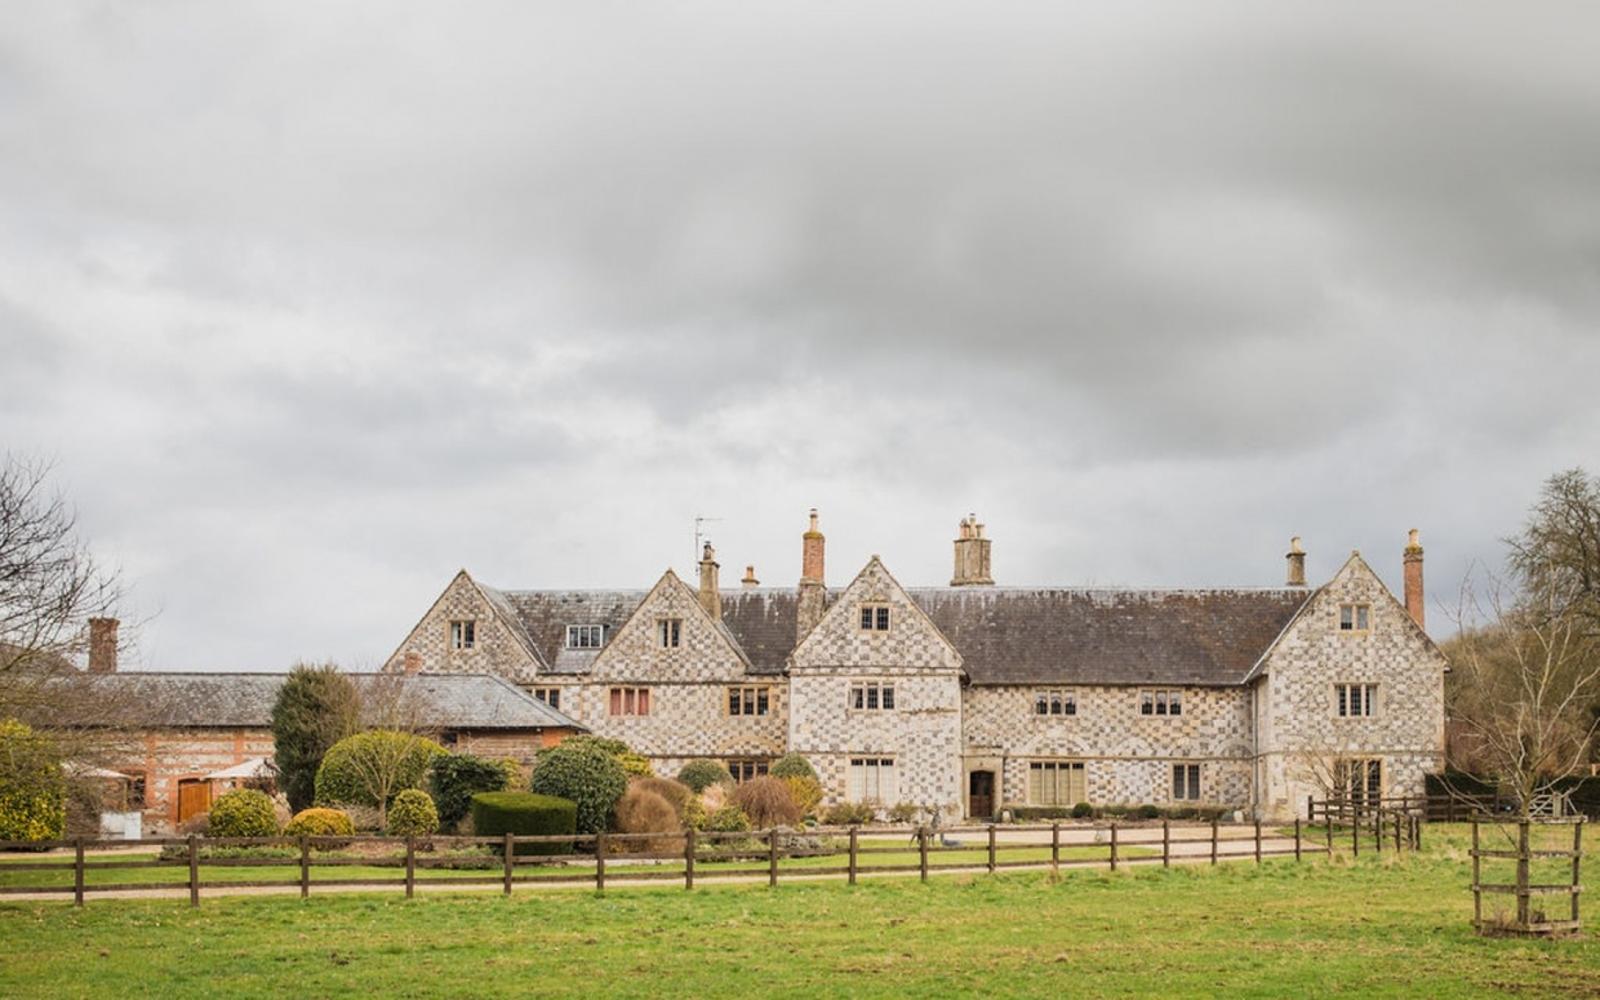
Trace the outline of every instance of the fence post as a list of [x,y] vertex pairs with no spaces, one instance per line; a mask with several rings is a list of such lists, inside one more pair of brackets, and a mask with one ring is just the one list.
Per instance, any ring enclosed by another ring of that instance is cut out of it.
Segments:
[[996,873],[996,827],[992,822],[988,827],[988,846],[987,869],[990,874]]
[[407,900],[414,896],[415,873],[414,840],[408,835],[405,840],[405,892]]
[[769,887],[775,887],[778,883],[778,856],[777,827],[772,827],[769,831],[768,837],[769,855]]
[[849,833],[848,880],[848,884],[855,885],[857,881],[858,863],[858,826],[851,825]]
[[928,831],[926,826],[919,826],[918,830],[919,848],[919,868],[921,881],[926,882],[928,877]]
[[1297,816],[1294,821],[1294,845],[1295,859],[1298,864],[1302,859],[1301,834],[1301,821]]
[[1474,900],[1474,924],[1475,930],[1481,930],[1481,888],[1480,881],[1481,861],[1479,849],[1479,826],[1476,814],[1471,819],[1472,888]]
[[692,826],[686,831],[685,846],[685,890],[692,890],[694,885],[694,871],[696,852],[696,832]]
[[1352,857],[1359,857],[1360,818],[1359,806],[1354,806],[1352,816]]
[[1530,921],[1530,895],[1528,890],[1530,870],[1530,821],[1524,818],[1519,821],[1517,869],[1516,874],[1516,914],[1517,923],[1525,928]]
[[603,831],[595,835],[596,869],[596,891],[600,892],[604,890],[606,843],[606,835]]
[[1313,795],[1308,794],[1307,799],[1307,820],[1314,820],[1315,814],[1315,801]]
[[1446,807],[1447,816],[1446,821],[1451,823],[1455,822],[1455,808],[1454,795],[1449,795],[1446,800]]
[[1333,855],[1334,848],[1333,823],[1331,816],[1325,812],[1325,832],[1327,856],[1331,859]]
[[1261,834],[1261,821],[1257,818],[1254,822],[1254,855],[1255,863],[1259,865],[1262,859]]
[[75,850],[74,887],[74,905],[80,907],[84,905],[85,863],[85,858],[83,838],[76,839]]
[[1381,854],[1383,850],[1383,840],[1384,832],[1382,826],[1382,812],[1381,807],[1373,812],[1373,829],[1375,841],[1375,852]]
[[1403,851],[1402,840],[1402,822],[1401,817],[1398,813],[1395,817],[1394,829],[1396,853]]
[[310,848],[308,835],[303,834],[299,837],[300,857],[300,893],[302,899],[308,898],[309,890]]
[[1210,855],[1210,864],[1215,865],[1218,861],[1218,822],[1214,817],[1211,822]]
[[1170,829],[1169,820],[1164,818],[1162,822],[1162,864],[1164,868],[1170,867]]
[[199,905],[198,846],[196,835],[190,834],[188,838],[189,888],[191,906],[197,907]]
[[1118,857],[1118,827],[1116,822],[1112,821],[1110,825],[1110,870],[1114,873],[1117,869]]
[[1581,852],[1583,835],[1584,817],[1580,816],[1574,826],[1572,869],[1571,918],[1574,924],[1578,924],[1580,917],[1580,895],[1579,891],[1580,883],[1580,874]]
[[1058,873],[1059,867],[1059,852],[1060,848],[1059,831],[1059,820],[1052,821],[1051,861],[1052,873]]
[[513,878],[515,845],[514,836],[510,831],[504,834],[503,855],[503,893],[507,896],[511,895]]

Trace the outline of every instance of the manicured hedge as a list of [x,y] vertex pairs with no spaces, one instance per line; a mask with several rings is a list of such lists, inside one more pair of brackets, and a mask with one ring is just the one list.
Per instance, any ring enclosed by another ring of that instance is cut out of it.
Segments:
[[510,787],[513,771],[506,766],[506,762],[488,759],[462,753],[454,753],[436,757],[431,764],[430,782],[441,828],[454,829],[469,813],[473,796],[479,793],[502,791]]
[[1459,771],[1448,771],[1442,774],[1425,774],[1425,793],[1429,796],[1447,796],[1453,793],[1457,795],[1495,797],[1498,791],[1496,782]]
[[[475,833],[479,836],[502,836],[507,833],[522,836],[575,834],[577,807],[571,800],[540,794],[513,792],[489,792],[473,795],[471,807]],[[516,855],[547,855],[572,853],[572,843],[517,844]]]

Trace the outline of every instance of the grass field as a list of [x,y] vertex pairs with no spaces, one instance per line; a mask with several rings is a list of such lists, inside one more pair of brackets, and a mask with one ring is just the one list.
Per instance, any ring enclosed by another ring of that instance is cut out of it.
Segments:
[[0,903],[0,997],[445,996],[607,995],[640,996],[853,995],[1307,996],[1600,996],[1600,941],[1533,942],[1480,939],[1471,933],[1470,869],[1458,836],[1429,828],[1429,851],[1417,856],[1253,863],[1098,871],[937,877],[926,885],[910,879],[758,886],[729,885],[688,892],[673,887],[498,895],[434,894],[407,901],[395,894],[211,898],[197,911],[176,900],[92,902],[80,911],[62,903]]

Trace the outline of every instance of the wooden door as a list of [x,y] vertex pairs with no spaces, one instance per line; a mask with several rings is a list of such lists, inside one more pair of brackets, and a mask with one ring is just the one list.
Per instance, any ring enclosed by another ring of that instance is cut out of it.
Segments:
[[969,813],[971,817],[985,819],[992,818],[994,811],[994,774],[990,771],[972,771],[969,776]]
[[178,822],[181,823],[198,814],[208,812],[211,800],[211,782],[200,780],[179,781],[178,792]]

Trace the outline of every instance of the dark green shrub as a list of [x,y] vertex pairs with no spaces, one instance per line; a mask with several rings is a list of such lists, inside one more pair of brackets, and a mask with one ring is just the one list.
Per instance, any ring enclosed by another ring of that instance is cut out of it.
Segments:
[[60,839],[63,835],[66,817],[66,788],[59,752],[53,740],[18,721],[0,721],[0,840],[37,841]]
[[250,789],[235,789],[224,794],[211,804],[207,833],[213,837],[269,837],[278,834],[276,814],[271,798],[259,791]]
[[327,752],[334,744],[359,730],[359,696],[351,680],[331,664],[316,667],[300,664],[294,667],[277,694],[271,716],[271,725],[274,741],[274,763],[278,771],[278,782],[292,810],[302,811],[314,802],[316,775]]
[[[571,800],[546,795],[506,791],[475,794],[472,799],[471,814],[476,835],[498,837],[508,833],[519,836],[568,835],[575,834],[577,807]],[[572,854],[572,842],[557,843],[517,844],[515,850],[516,856]]]
[[[283,829],[284,836],[333,837],[352,837],[355,832],[353,822],[347,813],[337,809],[312,807],[297,813]],[[318,843],[319,848],[330,849],[345,846],[346,841]]]
[[749,817],[736,805],[729,804],[709,814],[706,818],[704,829],[711,832],[743,832],[751,829],[751,823]]
[[1152,820],[1161,818],[1162,814],[1162,810],[1158,807],[1152,804],[1146,804],[1137,807],[1129,811],[1128,818],[1139,820]]
[[1087,819],[1094,817],[1094,807],[1090,804],[1086,802],[1078,802],[1071,808],[1071,817],[1077,819]]
[[608,828],[617,802],[626,791],[627,777],[617,757],[591,739],[574,738],[539,753],[530,780],[530,791],[569,800],[576,804],[577,830],[582,833],[599,833]]
[[803,755],[796,753],[788,753],[775,760],[768,771],[771,776],[780,778],[795,777],[809,778],[817,781],[817,775],[813,767]]
[[695,792],[700,793],[715,784],[733,785],[732,775],[721,762],[705,759],[698,759],[687,762],[679,773],[678,780],[685,784]]
[[1074,815],[1073,808],[1064,806],[1043,806],[1007,805],[1006,809],[1012,812],[1014,819],[1019,822],[1029,822],[1041,820],[1054,820],[1070,818]]
[[873,822],[875,811],[871,804],[842,802],[829,807],[823,816],[824,824],[836,826],[863,825]]
[[441,829],[454,829],[469,813],[473,796],[482,792],[504,791],[510,787],[510,776],[503,761],[492,760],[461,753],[453,753],[434,758],[430,772],[430,783]]
[[419,789],[407,789],[396,795],[387,815],[387,832],[390,836],[405,837],[427,837],[439,831],[439,819],[434,802],[427,793]]

